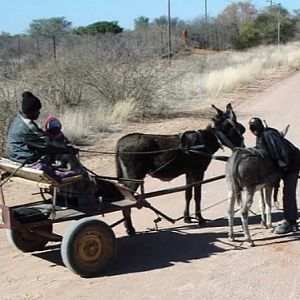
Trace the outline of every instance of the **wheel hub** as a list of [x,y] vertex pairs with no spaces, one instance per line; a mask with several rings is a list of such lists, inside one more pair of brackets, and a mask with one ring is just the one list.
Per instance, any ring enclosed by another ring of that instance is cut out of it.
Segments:
[[78,252],[81,259],[88,262],[94,261],[100,258],[101,257],[102,249],[102,243],[101,238],[98,234],[94,233],[90,233],[85,235],[79,243]]

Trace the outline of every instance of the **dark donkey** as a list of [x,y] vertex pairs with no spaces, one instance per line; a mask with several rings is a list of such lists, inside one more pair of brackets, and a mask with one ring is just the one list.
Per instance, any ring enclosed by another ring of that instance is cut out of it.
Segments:
[[[186,174],[186,204],[184,212],[184,221],[190,224],[191,220],[189,210],[190,202],[193,190],[190,185],[202,180],[206,169],[211,161],[213,154],[224,145],[232,149],[238,146],[243,147],[243,135],[245,128],[236,120],[236,116],[232,108],[231,104],[227,104],[226,113],[212,105],[216,111],[216,115],[212,118],[213,124],[202,130],[192,131],[188,131],[182,134],[166,135],[157,135],[137,133],[129,134],[119,139],[116,146],[116,157],[117,175],[119,178],[138,179],[142,180],[148,174],[163,181],[169,181],[183,174]],[[206,222],[201,213],[201,185],[199,184],[194,186],[195,212],[199,225]],[[130,235],[135,233],[135,229],[132,225],[130,214],[130,208],[123,211],[127,233]],[[126,181],[125,184],[131,191],[136,191],[139,185],[135,182]]]

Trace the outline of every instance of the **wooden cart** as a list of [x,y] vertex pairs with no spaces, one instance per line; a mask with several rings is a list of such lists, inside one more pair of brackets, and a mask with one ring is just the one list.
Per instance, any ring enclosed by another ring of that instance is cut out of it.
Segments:
[[[117,182],[118,178],[100,176],[105,186],[113,187],[119,196],[118,199],[105,199],[105,192],[103,197],[93,199],[89,202],[78,204],[70,203],[66,200],[62,202],[57,199],[59,189],[79,183],[82,179],[81,175],[65,178],[58,182],[43,171],[30,168],[0,157],[0,170],[1,174],[0,189],[0,228],[6,229],[7,238],[15,247],[24,252],[32,252],[42,250],[49,241],[61,242],[61,254],[63,262],[70,270],[83,277],[91,277],[99,275],[106,269],[113,260],[116,254],[116,239],[112,228],[124,221],[123,218],[113,224],[108,225],[103,221],[95,217],[99,215],[103,215],[112,212],[119,211],[125,208],[138,207],[136,208],[147,207],[163,218],[173,223],[182,218],[175,219],[171,218],[155,208],[145,198],[155,197],[185,190],[187,186],[181,186],[175,188],[145,193],[143,181],[139,181],[142,193],[134,195],[123,185]],[[31,202],[21,205],[9,206],[5,201],[3,185],[9,181],[17,181],[33,184],[41,196],[39,201]],[[53,224],[76,219],[62,236],[53,232]],[[202,184],[224,178],[224,174],[213,178],[204,180],[197,184]]]

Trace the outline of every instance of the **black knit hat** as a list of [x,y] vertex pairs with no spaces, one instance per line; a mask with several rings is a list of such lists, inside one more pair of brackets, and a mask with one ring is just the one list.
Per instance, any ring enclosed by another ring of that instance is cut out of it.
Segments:
[[252,117],[254,118],[250,119],[249,123],[249,127],[251,131],[261,131],[264,127],[263,123],[261,119],[256,117]]
[[33,111],[35,111],[40,110],[42,106],[40,100],[30,92],[28,91],[26,91],[22,93],[22,112],[25,114],[27,114]]

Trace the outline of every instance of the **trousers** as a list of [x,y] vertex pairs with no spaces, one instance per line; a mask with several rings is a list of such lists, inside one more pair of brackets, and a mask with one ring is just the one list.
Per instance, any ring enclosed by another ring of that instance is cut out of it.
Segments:
[[283,203],[284,219],[290,223],[295,224],[299,216],[298,215],[297,201],[296,194],[297,185],[298,177],[298,170],[293,172],[285,174],[282,178],[283,182],[284,182],[283,191]]

